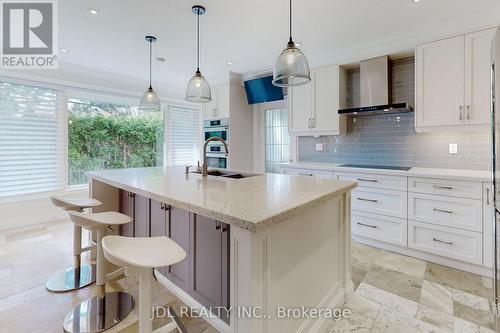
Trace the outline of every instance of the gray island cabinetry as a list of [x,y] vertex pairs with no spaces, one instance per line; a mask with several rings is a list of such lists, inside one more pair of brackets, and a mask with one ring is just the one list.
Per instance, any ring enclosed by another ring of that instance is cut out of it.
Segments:
[[[120,235],[131,237],[141,237],[168,236],[178,243],[187,253],[186,259],[179,263],[168,267],[161,267],[158,271],[205,307],[210,308],[224,307],[229,309],[229,238],[230,226],[226,224],[146,197],[126,190],[120,190],[120,211],[133,218],[133,222],[127,225],[122,226]],[[226,311],[221,311],[220,314],[223,320],[228,321],[228,317],[223,315]]]
[[[238,177],[226,177],[228,170],[214,170],[206,177],[196,173],[185,173],[185,168],[171,167],[124,169],[89,172],[91,197],[100,200],[103,204],[92,211],[120,211],[132,217],[134,221],[117,232],[130,237],[168,236],[186,250],[187,256],[183,261],[169,267],[162,267],[156,270],[157,279],[184,304],[202,310],[198,313],[221,333],[298,332],[324,332],[331,321],[326,317],[281,317],[278,311],[283,305],[288,309],[332,309],[340,307],[353,292],[350,269],[351,209],[351,190],[357,186],[355,182],[276,174],[259,175],[237,172]],[[240,315],[249,309],[255,310],[254,316]],[[229,317],[223,307],[231,309]]]

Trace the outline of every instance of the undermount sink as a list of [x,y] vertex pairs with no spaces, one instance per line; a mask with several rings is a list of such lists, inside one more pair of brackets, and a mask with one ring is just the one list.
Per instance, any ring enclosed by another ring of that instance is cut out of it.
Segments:
[[[211,176],[224,177],[224,178],[241,179],[257,176],[260,174],[246,173],[242,173],[231,171],[212,170],[208,170],[207,174]],[[201,171],[192,171],[189,173],[201,174]]]

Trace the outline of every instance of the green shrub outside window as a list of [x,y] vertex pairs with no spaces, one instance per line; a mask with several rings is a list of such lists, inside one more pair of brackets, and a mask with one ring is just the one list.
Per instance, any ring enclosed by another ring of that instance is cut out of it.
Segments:
[[86,171],[121,168],[148,167],[159,166],[163,165],[164,121],[162,112],[142,112],[137,106],[122,105],[75,99],[68,99],[68,179],[69,185],[78,185],[87,183]]

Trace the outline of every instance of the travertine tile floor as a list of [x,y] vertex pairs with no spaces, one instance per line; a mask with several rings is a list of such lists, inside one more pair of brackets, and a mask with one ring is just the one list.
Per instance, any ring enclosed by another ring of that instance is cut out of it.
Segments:
[[[45,291],[45,282],[53,273],[70,266],[73,260],[72,251],[72,239],[73,225],[68,221],[58,221],[22,228],[8,230],[0,233],[0,333],[56,333],[63,332],[62,325],[64,317],[74,306],[91,296],[95,295],[93,287],[88,287],[74,292],[53,294]],[[155,281],[153,306],[172,306],[179,313],[180,302],[164,288]],[[113,333],[138,333],[137,319],[138,311],[136,306],[133,313],[120,323],[107,332]],[[126,278],[108,283],[107,290],[125,290],[131,293],[137,304],[138,284],[134,278]],[[189,333],[215,333],[218,332],[202,319],[196,318],[182,318]],[[169,319],[159,319],[154,322],[155,328],[163,322]],[[89,255],[84,255],[83,260],[89,262]]]
[[[356,290],[354,297],[347,305],[354,313],[350,318],[332,322],[327,332],[393,332],[397,333],[430,332],[482,333],[493,332],[493,323],[490,315],[488,299],[491,293],[491,280],[442,266],[353,243],[352,250],[352,275]],[[59,221],[0,232],[0,333],[51,333],[62,332],[62,322],[65,315],[73,306],[92,295],[94,288],[86,288],[75,292],[60,294],[48,293],[44,287],[45,282],[53,273],[70,265],[72,261],[72,225],[67,221]],[[155,282],[154,305],[170,305],[176,308],[181,304],[165,289]],[[213,333],[218,332],[202,320],[195,318],[182,318],[190,333]],[[137,333],[137,308],[127,319],[109,331],[113,333]],[[132,277],[109,283],[110,290],[127,290],[137,297],[137,282]],[[160,325],[162,320],[156,320],[155,326]]]
[[352,243],[352,278],[355,285],[355,295],[348,305],[353,314],[350,318],[334,322],[330,325],[329,332],[366,332],[403,333],[418,332],[493,333],[493,323],[490,311],[489,299],[492,292],[492,283],[490,279],[439,265],[354,243]]

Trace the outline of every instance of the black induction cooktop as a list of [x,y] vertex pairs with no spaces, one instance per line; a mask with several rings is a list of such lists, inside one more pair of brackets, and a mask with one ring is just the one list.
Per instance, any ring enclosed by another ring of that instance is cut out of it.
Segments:
[[370,169],[380,169],[393,170],[408,171],[412,168],[411,167],[397,166],[393,166],[375,165],[371,165],[353,164],[344,164],[338,166],[343,167],[361,168]]

